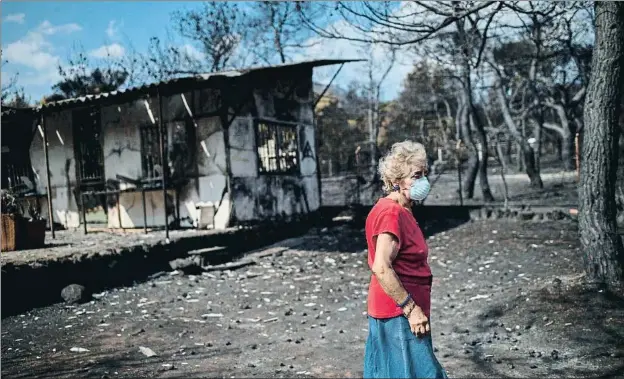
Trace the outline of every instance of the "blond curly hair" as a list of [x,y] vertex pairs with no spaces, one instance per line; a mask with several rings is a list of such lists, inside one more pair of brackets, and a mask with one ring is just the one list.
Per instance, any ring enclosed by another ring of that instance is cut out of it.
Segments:
[[427,168],[427,155],[424,146],[420,143],[408,140],[393,144],[389,152],[380,160],[378,170],[383,183],[383,190],[387,193],[393,192],[393,183],[396,183],[410,176],[414,167],[418,167]]

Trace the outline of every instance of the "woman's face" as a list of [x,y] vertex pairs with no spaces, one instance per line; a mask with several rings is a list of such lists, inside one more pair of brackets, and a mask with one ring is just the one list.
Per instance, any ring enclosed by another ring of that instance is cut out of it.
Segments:
[[426,167],[421,165],[415,165],[411,167],[410,176],[401,180],[398,184],[401,192],[407,199],[410,199],[410,188],[413,182],[414,181],[428,175],[428,171]]

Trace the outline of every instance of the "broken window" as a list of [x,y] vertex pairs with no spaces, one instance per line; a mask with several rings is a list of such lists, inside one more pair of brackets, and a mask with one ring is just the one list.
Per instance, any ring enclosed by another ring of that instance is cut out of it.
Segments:
[[2,146],[1,167],[2,172],[1,179],[1,187],[4,189],[9,189],[16,194],[24,194],[35,190],[33,175],[33,171],[30,162],[30,158],[27,149],[26,154],[18,149]]
[[256,121],[257,148],[259,160],[259,172],[271,174],[278,173],[282,174],[286,173],[291,174],[297,174],[299,167],[298,156],[297,127],[295,125],[264,121]]
[[77,165],[76,167],[78,176],[81,184],[89,186],[95,184],[104,185],[104,158],[101,140],[102,136],[100,107],[91,107],[82,109],[75,110],[72,115],[72,121],[74,133],[74,142]]
[[[163,171],[160,148],[160,139],[158,125],[152,124],[148,124],[140,127],[140,131],[142,166],[143,179],[148,179],[146,180],[161,178]],[[166,140],[166,134],[165,136],[165,142]]]
[[221,93],[218,88],[205,88],[194,92],[195,109],[194,114],[195,117],[202,117],[214,115],[218,112],[222,104]]
[[196,150],[188,147],[196,145],[196,125],[192,118],[188,116],[182,121],[175,121],[168,123],[167,129],[171,131],[171,143],[168,149],[168,155],[170,163],[170,173],[172,178],[177,179],[183,178],[187,176],[191,176],[196,174]]

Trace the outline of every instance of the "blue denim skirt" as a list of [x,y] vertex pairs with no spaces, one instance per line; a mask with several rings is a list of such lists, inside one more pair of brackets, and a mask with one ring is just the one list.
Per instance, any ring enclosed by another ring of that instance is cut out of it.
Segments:
[[447,375],[434,355],[431,333],[421,338],[416,336],[411,332],[409,324],[406,318],[402,316],[384,319],[377,319],[369,316],[369,333],[365,348],[364,373],[364,378],[423,378],[446,379]]

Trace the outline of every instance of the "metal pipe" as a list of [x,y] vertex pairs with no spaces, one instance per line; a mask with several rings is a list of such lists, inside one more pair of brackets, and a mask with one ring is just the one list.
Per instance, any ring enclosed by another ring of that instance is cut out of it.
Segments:
[[327,85],[316,100],[314,101],[313,108],[314,110],[318,103],[323,97],[335,79],[342,69],[344,65],[344,63],[342,63],[331,79]]
[[158,119],[159,129],[160,145],[160,149],[162,172],[162,190],[164,207],[165,229],[166,242],[169,243],[169,229],[168,222],[167,199],[167,165],[168,167],[166,156],[165,135],[166,131],[164,125],[163,119],[163,115],[162,98],[160,89],[158,89],[157,96],[159,109],[158,110],[159,114]]
[[180,209],[180,200],[179,196],[180,190],[179,186],[176,184],[175,192],[176,204],[176,215],[175,217],[177,221],[177,225],[180,229],[181,226]]
[[117,193],[117,212],[119,227],[122,231],[123,230],[122,223],[121,211],[120,200],[120,193]]
[[47,190],[48,210],[48,214],[52,238],[55,239],[54,223],[51,188],[51,177],[49,159],[48,145],[47,134],[47,129],[46,125],[44,121],[44,115],[42,112],[40,118],[40,122],[42,129],[43,133],[43,137],[44,153],[46,168],[47,178]]
[[86,209],[84,205],[84,195],[81,189],[81,184],[79,184],[78,188],[80,203],[79,205],[81,209],[81,213],[83,220],[83,228],[84,234],[88,234],[87,226],[86,213]]

